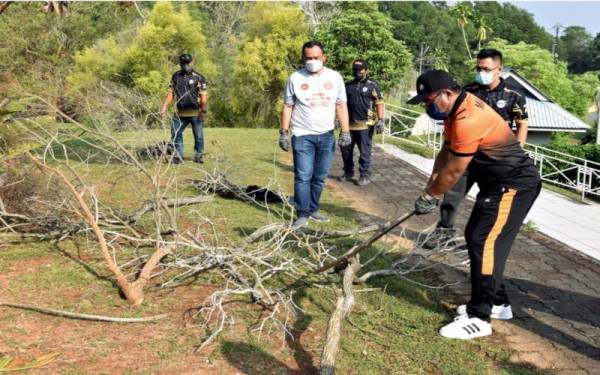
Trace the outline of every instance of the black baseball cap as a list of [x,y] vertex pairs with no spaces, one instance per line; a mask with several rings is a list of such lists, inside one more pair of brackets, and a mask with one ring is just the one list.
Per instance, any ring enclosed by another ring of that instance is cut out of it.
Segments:
[[179,60],[181,64],[189,64],[193,60],[191,55],[186,53],[179,56]]
[[454,80],[450,74],[442,70],[431,70],[420,75],[416,80],[417,95],[406,102],[409,104],[417,104],[424,101],[429,95],[443,89],[452,89],[459,87],[458,83]]
[[366,61],[362,59],[358,59],[353,62],[352,69],[355,71],[359,71],[364,69],[368,69],[368,65]]

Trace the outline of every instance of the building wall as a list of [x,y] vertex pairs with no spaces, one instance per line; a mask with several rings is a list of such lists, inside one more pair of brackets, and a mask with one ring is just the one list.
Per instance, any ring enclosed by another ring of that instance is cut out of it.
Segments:
[[537,131],[533,132],[528,132],[527,142],[531,144],[541,145],[549,143],[551,140],[551,132],[544,132]]

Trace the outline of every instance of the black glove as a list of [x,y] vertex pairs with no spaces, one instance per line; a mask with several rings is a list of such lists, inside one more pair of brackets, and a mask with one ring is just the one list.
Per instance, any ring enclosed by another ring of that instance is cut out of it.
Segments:
[[380,119],[376,125],[375,126],[375,132],[378,134],[380,134],[384,132],[385,125],[384,120],[385,119]]
[[290,148],[290,143],[287,130],[281,130],[280,133],[279,142],[279,146],[283,151],[288,152]]
[[437,208],[440,202],[440,198],[435,198],[437,197],[432,196],[425,192],[423,192],[418,198],[415,202],[415,214],[420,215],[428,214],[434,212]]
[[345,132],[343,130],[340,134],[339,141],[339,145],[340,147],[344,147],[349,146],[352,142],[351,137],[349,132]]

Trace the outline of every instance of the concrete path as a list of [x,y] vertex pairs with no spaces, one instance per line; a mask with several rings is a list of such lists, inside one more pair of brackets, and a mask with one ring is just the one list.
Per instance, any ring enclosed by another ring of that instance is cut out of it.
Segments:
[[[600,374],[600,263],[543,234],[535,232],[526,235],[519,234],[514,244],[506,266],[505,279],[515,318],[509,321],[493,321],[494,340],[498,340],[515,351],[510,361],[530,364],[538,368],[550,370],[554,374]],[[354,209],[361,212],[360,219],[367,222],[377,219],[389,219],[412,210],[415,199],[425,186],[426,176],[408,162],[390,155],[403,155],[395,151],[389,153],[383,152],[384,148],[378,147],[374,149],[372,184],[360,188],[351,183],[329,180],[328,189],[350,201]],[[456,298],[455,304],[466,303],[470,290],[467,267],[442,267],[442,279],[461,283],[451,289]],[[437,219],[436,214],[410,218],[409,228],[422,230],[433,225]],[[472,208],[472,202],[466,202],[462,206],[456,224],[463,229]],[[342,174],[341,159],[337,152],[331,174],[335,176]],[[415,162],[427,169],[427,159]],[[408,153],[403,159],[411,160]]]
[[[578,202],[543,188],[527,219],[533,222],[539,231],[595,259],[600,261],[600,204]],[[421,156],[407,152],[393,145],[385,144],[377,146],[387,153],[404,161],[417,168],[428,176],[433,168],[433,159],[428,159]],[[470,197],[474,198],[478,190],[475,186],[470,193]]]

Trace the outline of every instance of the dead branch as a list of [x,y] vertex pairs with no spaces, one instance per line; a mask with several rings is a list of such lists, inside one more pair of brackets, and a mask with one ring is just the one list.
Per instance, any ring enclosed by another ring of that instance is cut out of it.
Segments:
[[316,270],[315,273],[321,273],[327,270],[335,267],[348,261],[349,258],[357,254],[367,248],[379,239],[399,225],[414,215],[414,211],[409,213],[395,219],[385,224],[381,230],[372,236],[367,240],[355,246],[349,250],[344,254],[336,260],[325,265]]
[[[139,306],[143,300],[143,288],[149,279],[140,278],[132,284],[126,278],[111,255],[109,249],[106,239],[94,215],[83,198],[84,191],[79,192],[66,176],[60,170],[50,167],[39,160],[28,152],[27,154],[32,161],[42,170],[46,170],[59,177],[65,185],[71,192],[76,200],[81,210],[79,213],[85,221],[91,228],[98,242],[102,256],[108,267],[115,277],[117,282],[123,293],[132,306]],[[155,262],[146,264],[154,267],[162,257],[171,251],[171,247],[167,249],[159,247],[151,258]]]
[[96,321],[122,323],[139,323],[157,321],[165,318],[170,315],[168,313],[154,316],[138,318],[126,318],[116,317],[78,313],[32,305],[4,302],[0,301],[0,307],[7,307],[32,311],[55,316],[81,320]]
[[137,223],[142,216],[147,213],[155,210],[159,207],[169,207],[169,208],[185,206],[208,202],[212,201],[212,196],[199,195],[194,197],[169,198],[163,199],[158,202],[150,200],[144,202],[140,208],[127,218],[127,224],[132,224]]
[[335,372],[335,363],[337,355],[339,351],[339,345],[341,337],[342,322],[350,313],[355,302],[355,298],[353,292],[353,281],[356,273],[361,266],[357,258],[354,257],[349,260],[349,267],[345,268],[343,279],[343,296],[338,297],[336,303],[336,307],[330,318],[326,336],[326,342],[321,356],[320,375],[333,375]]

